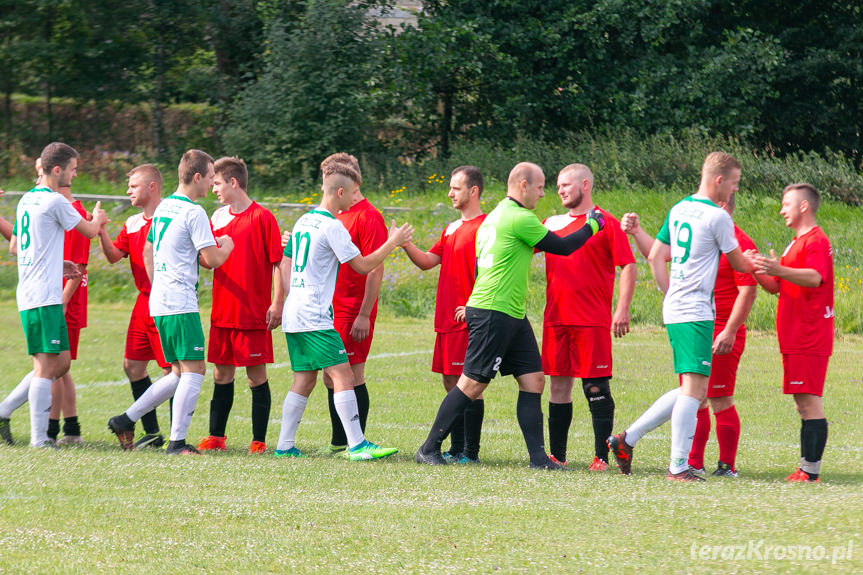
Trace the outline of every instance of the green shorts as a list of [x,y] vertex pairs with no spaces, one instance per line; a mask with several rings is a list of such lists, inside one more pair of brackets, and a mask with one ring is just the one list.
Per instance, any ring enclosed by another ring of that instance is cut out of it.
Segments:
[[178,361],[184,361],[205,360],[205,340],[198,312],[191,313],[153,317],[159,336],[165,359],[168,363],[174,363]]
[[700,321],[666,325],[668,335],[673,353],[674,369],[676,374],[689,373],[697,373],[702,375],[709,376],[711,370],[714,321]]
[[348,356],[341,338],[334,329],[320,331],[285,333],[291,364],[293,371],[313,371],[348,362]]
[[29,355],[40,353],[58,354],[69,349],[68,331],[62,305],[58,304],[20,311],[20,317],[26,340]]

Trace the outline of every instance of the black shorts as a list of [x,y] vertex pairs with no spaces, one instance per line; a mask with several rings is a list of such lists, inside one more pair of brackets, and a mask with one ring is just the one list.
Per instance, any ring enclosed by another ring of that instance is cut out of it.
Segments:
[[529,373],[542,372],[541,358],[535,335],[527,318],[516,319],[499,311],[466,307],[465,316],[468,329],[468,341],[463,370],[464,375],[480,383],[488,383],[499,372],[503,375],[512,375],[516,377]]

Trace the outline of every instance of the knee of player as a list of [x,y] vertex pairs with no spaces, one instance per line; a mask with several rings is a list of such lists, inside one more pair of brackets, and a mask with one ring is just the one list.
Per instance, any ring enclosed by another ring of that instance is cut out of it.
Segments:
[[609,378],[586,378],[582,380],[583,391],[591,411],[613,409],[614,407],[614,401],[611,392]]

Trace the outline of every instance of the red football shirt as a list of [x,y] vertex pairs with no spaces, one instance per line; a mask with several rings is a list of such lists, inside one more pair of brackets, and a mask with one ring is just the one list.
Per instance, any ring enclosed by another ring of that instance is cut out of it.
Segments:
[[151,286],[143,260],[143,251],[153,218],[146,218],[142,212],[129,217],[113,243],[116,248],[128,255],[131,269],[135,285],[139,292],[149,298]]
[[776,322],[780,353],[785,354],[798,354],[826,356],[832,355],[834,328],[834,279],[832,247],[827,237],[818,226],[808,232],[793,239],[781,257],[781,265],[799,269],[810,268],[815,270],[821,275],[822,283],[814,288],[803,287],[778,278],[779,288]]
[[[347,210],[339,213],[337,217],[343,224],[348,231],[353,242],[364,256],[373,252],[386,242],[388,235],[387,228],[382,215],[368,200],[364,199]],[[337,320],[350,321],[356,318],[360,310],[365,293],[365,285],[367,277],[354,271],[348,263],[340,264],[333,301],[334,318]],[[377,305],[376,301],[371,313],[371,318],[376,317]]]
[[[600,327],[611,328],[612,313],[611,309],[616,267],[634,263],[634,257],[626,234],[621,230],[619,222],[608,212],[597,207],[605,217],[606,225],[582,247],[568,256],[560,256],[546,253],[546,292],[547,300],[544,317],[544,326],[569,325],[587,327]],[[567,213],[549,217],[543,223],[550,230],[561,237],[580,229],[586,223],[586,213],[575,217]]]
[[[717,274],[714,292],[714,300],[716,313],[715,318],[715,324],[721,326],[726,325],[739,292],[738,286],[753,286],[758,285],[752,274],[736,272],[731,266],[725,254],[721,254]],[[750,249],[757,250],[754,241],[734,224],[734,233],[742,253]]]
[[273,266],[282,260],[282,252],[279,227],[273,214],[253,201],[249,208],[238,214],[232,213],[229,206],[222,207],[213,214],[211,221],[215,236],[229,235],[234,243],[234,249],[226,261],[214,270],[211,324],[218,327],[237,329],[267,329],[266,313],[272,302],[272,288]]
[[482,214],[469,220],[458,220],[449,224],[442,233],[440,238],[429,251],[441,258],[440,270],[436,298],[434,328],[436,332],[445,333],[467,329],[466,322],[455,322],[454,315],[456,307],[465,305],[472,291],[476,273],[476,253],[475,242],[477,230],[487,215]]
[[[83,328],[87,326],[87,290],[88,276],[85,269],[84,274],[80,284],[71,297],[68,303],[65,315],[67,326],[71,328]],[[75,229],[65,232],[64,241],[64,259],[79,264],[87,265],[89,261],[89,253],[91,241]],[[80,201],[76,200],[71,204],[83,218],[90,219],[90,215],[83,207]],[[64,278],[64,287],[66,282]]]

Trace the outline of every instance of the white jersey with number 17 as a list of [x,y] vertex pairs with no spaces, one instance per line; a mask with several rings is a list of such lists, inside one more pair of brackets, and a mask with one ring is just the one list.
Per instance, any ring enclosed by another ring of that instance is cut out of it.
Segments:
[[198,276],[198,251],[216,244],[206,212],[189,198],[181,195],[173,195],[161,201],[154,213],[147,241],[153,244],[153,279],[149,303],[150,314],[155,317],[198,312],[197,288]]
[[354,245],[345,226],[329,212],[321,209],[316,209],[300,217],[293,228],[291,237],[283,253],[291,259],[291,277],[287,299],[283,308],[282,332],[306,332],[333,329],[333,314],[332,303],[339,266],[361,254],[360,250]]
[[731,216],[724,210],[706,198],[689,196],[672,207],[656,239],[671,247],[670,284],[663,302],[663,320],[665,325],[701,321],[713,321],[715,317],[713,293],[721,253],[728,253],[738,247]]

